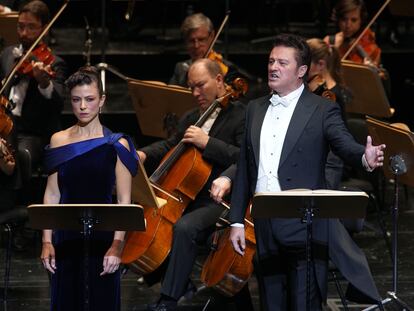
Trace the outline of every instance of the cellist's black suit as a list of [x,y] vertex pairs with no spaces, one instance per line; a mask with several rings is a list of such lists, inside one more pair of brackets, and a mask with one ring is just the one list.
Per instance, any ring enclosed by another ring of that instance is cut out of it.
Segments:
[[[223,207],[216,203],[210,198],[208,190],[210,189],[212,181],[218,177],[224,170],[237,161],[244,128],[245,110],[245,105],[239,102],[231,102],[227,107],[222,109],[215,120],[209,133],[210,138],[206,147],[202,152],[203,159],[212,165],[212,170],[207,182],[194,201],[186,208],[185,213],[174,225],[172,247],[166,273],[162,283],[161,293],[178,300],[185,292],[197,253],[197,244],[204,241],[211,231],[223,210]],[[189,126],[195,124],[199,117],[199,109],[194,109],[183,116],[179,123],[177,134],[165,140],[150,145],[141,149],[150,160],[155,160],[159,163],[163,156],[182,139],[185,131]]]

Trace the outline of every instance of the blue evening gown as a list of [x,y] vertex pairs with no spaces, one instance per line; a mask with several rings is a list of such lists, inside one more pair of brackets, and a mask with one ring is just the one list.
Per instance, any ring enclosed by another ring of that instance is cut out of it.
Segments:
[[[128,137],[130,151],[117,141],[124,135],[111,133],[108,129],[104,128],[104,137],[74,143],[55,148],[46,148],[45,155],[45,165],[49,174],[58,172],[58,184],[61,196],[60,203],[72,204],[81,203],[89,204],[105,203],[112,203],[112,195],[115,184],[115,167],[118,155],[122,162],[134,176],[137,170],[137,157],[134,146]],[[57,270],[51,279],[51,310],[69,311],[83,310],[84,300],[84,250],[83,237],[80,232],[57,230],[53,231],[53,245],[55,246]],[[114,310],[120,310],[120,275],[119,270],[112,274],[99,276],[103,269],[103,257],[111,245],[113,238],[113,232],[92,231],[88,262],[90,310]]]

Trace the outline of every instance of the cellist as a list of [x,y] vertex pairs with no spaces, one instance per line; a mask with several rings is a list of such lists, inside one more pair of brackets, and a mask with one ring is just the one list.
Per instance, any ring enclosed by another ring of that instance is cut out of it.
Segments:
[[167,152],[181,141],[194,146],[200,150],[203,160],[212,165],[211,173],[208,180],[196,197],[186,208],[183,215],[174,225],[170,256],[163,280],[159,299],[153,304],[148,305],[148,310],[174,310],[177,306],[178,299],[185,293],[189,284],[189,279],[197,253],[197,244],[204,242],[210,232],[214,231],[214,226],[223,210],[222,206],[211,199],[209,193],[212,181],[216,178],[228,167],[235,162],[238,157],[240,144],[242,139],[244,125],[245,105],[238,101],[230,102],[224,107],[218,107],[201,127],[192,126],[202,114],[216,99],[226,95],[223,75],[218,64],[208,59],[200,59],[191,64],[188,71],[188,84],[197,103],[198,107],[189,111],[180,119],[177,133],[165,140],[154,143],[137,151],[142,162],[149,159],[159,161]]
[[[50,65],[46,65],[39,57],[29,55],[27,68],[32,68],[26,73],[16,73],[1,95],[5,97],[11,102],[12,112],[18,138],[18,149],[27,148],[32,156],[32,165],[36,166],[41,160],[44,146],[50,140],[50,135],[59,129],[60,115],[63,108],[63,85],[66,75],[66,66],[63,60],[48,50],[41,56],[51,54],[55,59]],[[25,52],[38,38],[49,21],[49,9],[43,1],[35,0],[26,4],[20,9],[17,24],[17,32],[19,44],[7,47],[3,51],[0,57],[0,80],[5,79],[12,70],[15,64]],[[36,50],[36,46],[33,55]]]

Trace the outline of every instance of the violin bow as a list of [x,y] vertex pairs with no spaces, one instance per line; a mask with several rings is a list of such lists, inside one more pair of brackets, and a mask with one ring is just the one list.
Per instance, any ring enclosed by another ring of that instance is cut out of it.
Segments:
[[42,39],[49,30],[53,24],[57,19],[66,7],[69,1],[70,0],[65,0],[64,4],[62,6],[59,10],[47,25],[39,36],[34,42],[31,46],[15,65],[4,81],[2,86],[0,90],[0,95],[2,94],[10,82],[12,78],[18,69],[22,64],[29,56],[33,50]]
[[371,20],[357,38],[352,44],[349,48],[344,55],[341,60],[342,61],[346,59],[350,53],[355,47],[363,36],[367,30],[367,29],[371,27],[374,22],[382,12],[391,0],[386,0],[385,2],[373,17]]
[[217,40],[224,27],[228,20],[231,12],[232,11],[228,10],[225,17],[224,18],[214,38],[205,54],[203,58],[205,58],[208,56]]
[[124,17],[126,21],[131,21],[132,16],[134,11],[135,4],[135,0],[128,0],[128,4],[126,13],[125,13]]

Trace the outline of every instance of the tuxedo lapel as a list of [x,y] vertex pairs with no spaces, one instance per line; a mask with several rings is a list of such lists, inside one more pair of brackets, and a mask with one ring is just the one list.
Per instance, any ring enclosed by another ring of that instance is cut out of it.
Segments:
[[[13,54],[13,49],[18,46],[12,46],[3,51],[3,52],[5,56],[1,65],[3,70],[2,75],[5,75],[0,78],[4,79],[9,76],[17,61],[17,60]],[[15,75],[10,81],[4,91],[4,94],[9,94],[10,90],[12,86],[18,83],[19,79],[20,78],[18,74],[15,74]]]
[[266,97],[265,97],[263,101],[259,102],[257,105],[256,111],[253,116],[252,122],[251,139],[253,149],[255,157],[256,164],[258,165],[260,157],[260,135],[262,126],[264,119],[265,116],[270,103],[269,98],[270,100],[270,96]]
[[312,115],[317,106],[311,99],[309,91],[305,89],[300,97],[293,114],[287,131],[283,146],[280,160],[279,167],[281,167],[288,156],[297,142],[304,129]]

